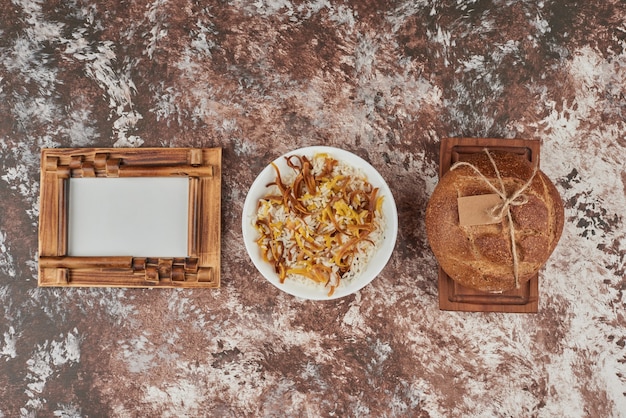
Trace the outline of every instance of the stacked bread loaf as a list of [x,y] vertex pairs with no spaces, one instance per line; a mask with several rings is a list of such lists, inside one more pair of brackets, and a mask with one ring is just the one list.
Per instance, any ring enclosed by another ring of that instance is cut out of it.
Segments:
[[[500,292],[514,289],[532,278],[546,262],[556,246],[562,232],[564,219],[564,208],[560,197],[554,185],[543,172],[534,168],[525,156],[505,152],[492,151],[483,153],[470,154],[464,162],[448,172],[441,178],[432,195],[426,210],[426,226],[428,238],[434,254],[444,271],[455,281],[464,286],[487,292]],[[461,225],[459,221],[458,197],[492,194],[503,186],[503,195],[512,196],[523,187],[522,192],[516,201],[507,206],[496,222],[477,225]],[[499,172],[499,179],[495,166]]]

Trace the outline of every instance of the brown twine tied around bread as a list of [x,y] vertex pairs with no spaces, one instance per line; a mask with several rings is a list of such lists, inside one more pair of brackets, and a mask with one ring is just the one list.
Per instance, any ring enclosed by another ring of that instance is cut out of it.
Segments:
[[501,202],[488,210],[488,214],[492,217],[494,221],[501,221],[506,214],[509,224],[509,228],[513,261],[513,270],[516,288],[520,287],[519,278],[519,263],[515,238],[515,230],[510,209],[511,206],[521,206],[528,203],[528,197],[522,193],[530,186],[538,170],[538,164],[535,165],[531,176],[522,187],[518,189],[509,196],[507,196],[504,183],[497,166],[493,158],[486,147],[484,151],[488,157],[495,171],[499,183],[500,189],[497,188],[486,176],[482,174],[478,168],[471,163],[460,161],[451,166],[451,171],[459,167],[464,166],[469,167],[476,172],[481,179],[500,197]]

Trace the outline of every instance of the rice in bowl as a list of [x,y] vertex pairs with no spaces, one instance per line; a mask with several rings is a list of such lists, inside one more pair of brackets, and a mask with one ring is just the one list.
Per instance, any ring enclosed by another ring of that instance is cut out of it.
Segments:
[[384,239],[385,217],[382,209],[384,197],[379,194],[379,189],[371,185],[362,171],[340,159],[336,159],[326,153],[320,152],[311,157],[295,154],[284,157],[289,168],[281,171],[276,164],[272,163],[276,179],[268,185],[267,192],[258,202],[254,224],[259,236],[256,242],[261,251],[263,260],[272,265],[281,282],[295,281],[326,289],[329,297],[341,286],[345,286],[361,274]]

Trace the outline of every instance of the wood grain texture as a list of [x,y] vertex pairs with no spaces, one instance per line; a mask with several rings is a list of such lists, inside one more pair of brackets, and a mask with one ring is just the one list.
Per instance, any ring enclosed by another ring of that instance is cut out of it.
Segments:
[[[42,156],[39,237],[39,286],[100,287],[152,287],[215,288],[220,286],[221,206],[221,149],[146,148],[136,149],[77,148],[73,149],[43,149]],[[67,190],[69,177],[189,177],[189,192],[188,259],[161,258],[149,259],[129,256],[117,257],[71,257],[67,255],[67,216]]]

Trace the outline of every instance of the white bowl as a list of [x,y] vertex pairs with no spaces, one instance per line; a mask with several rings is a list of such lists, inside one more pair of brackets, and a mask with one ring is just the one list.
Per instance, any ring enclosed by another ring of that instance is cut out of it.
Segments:
[[328,288],[314,284],[310,285],[287,279],[281,284],[279,278],[271,264],[263,260],[257,241],[259,235],[255,227],[256,215],[258,201],[268,194],[267,184],[273,182],[276,177],[276,172],[270,164],[259,174],[251,186],[244,203],[242,218],[242,227],[243,237],[246,249],[252,261],[260,273],[271,283],[281,290],[291,295],[307,299],[318,300],[324,300],[340,298],[356,292],[368,284],[380,273],[387,263],[393,251],[397,237],[398,221],[396,205],[390,189],[380,174],[365,160],[347,151],[333,147],[321,146],[312,146],[292,151],[274,160],[274,164],[278,167],[281,173],[286,173],[292,169],[287,166],[285,157],[292,155],[302,155],[312,158],[315,154],[324,153],[337,160],[341,160],[362,171],[372,186],[379,188],[379,195],[384,196],[382,208],[385,218],[385,229],[383,241],[372,255],[364,271],[358,276],[348,281],[342,281],[331,296],[328,296]]

